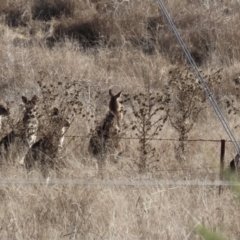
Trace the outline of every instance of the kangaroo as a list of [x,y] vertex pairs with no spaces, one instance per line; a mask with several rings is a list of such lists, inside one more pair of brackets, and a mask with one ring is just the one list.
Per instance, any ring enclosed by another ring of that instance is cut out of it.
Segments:
[[23,96],[22,98],[25,108],[23,120],[24,129],[25,133],[25,140],[27,141],[28,147],[30,147],[36,142],[37,136],[38,127],[39,125],[37,117],[37,108],[36,104],[38,100],[38,98],[35,94],[30,101],[27,98]]
[[44,176],[48,175],[47,174],[48,167],[54,168],[59,159],[62,157],[62,151],[64,139],[64,135],[70,126],[71,121],[70,117],[66,118],[61,117],[58,109],[54,107],[52,110],[51,115],[48,122],[47,121],[48,126],[48,130],[44,137],[39,140],[40,141],[35,142],[29,150],[25,157],[24,162],[27,170],[31,170],[35,165],[41,166],[40,167]]
[[9,114],[9,110],[4,107],[1,105],[0,106],[0,131],[2,128],[2,117],[4,116],[8,116]]
[[229,167],[230,167],[231,172],[237,172],[239,175],[240,170],[240,166],[239,159],[240,157],[238,153],[233,160],[232,158],[232,162],[231,160]]
[[94,156],[98,159],[98,164],[100,168],[101,168],[105,161],[104,158],[106,153],[113,153],[117,151],[117,155],[120,155],[122,153],[120,149],[120,138],[119,138],[121,131],[121,122],[123,118],[123,109],[121,97],[122,90],[114,96],[112,89],[109,89],[110,100],[109,105],[109,110],[100,125],[96,127],[90,139],[89,144],[88,151]]
[[9,156],[10,146],[11,146],[15,145],[13,144],[21,143],[21,145],[24,149],[32,146],[32,144],[36,141],[36,137],[38,128],[38,122],[36,114],[36,104],[38,100],[37,96],[35,95],[29,100],[24,96],[22,96],[22,100],[24,108],[23,113],[23,118],[17,123],[15,128],[9,133],[4,137],[1,139],[0,144],[0,148],[1,150],[0,155],[3,156],[5,152],[5,157]]

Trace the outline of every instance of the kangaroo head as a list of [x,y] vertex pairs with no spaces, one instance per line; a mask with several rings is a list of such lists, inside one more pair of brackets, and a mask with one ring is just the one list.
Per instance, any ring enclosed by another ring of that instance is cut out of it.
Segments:
[[61,113],[59,109],[57,107],[53,107],[50,112],[50,119],[52,126],[53,124],[52,128],[56,131],[57,129],[58,134],[65,133],[70,126],[73,115],[71,116],[65,117],[63,113]]
[[22,100],[25,105],[36,105],[36,104],[38,100],[38,98],[35,94],[32,98],[33,99],[28,100],[27,97],[23,96],[22,95]]
[[22,101],[24,104],[25,115],[26,114],[28,114],[30,117],[30,115],[34,115],[35,112],[34,109],[36,106],[37,100],[38,102],[38,98],[35,94],[32,98],[32,99],[29,100],[29,99],[26,98],[28,97],[22,96]]
[[112,89],[109,89],[109,94],[111,98],[109,104],[109,110],[115,115],[119,115],[121,113],[122,109],[122,104],[121,95],[122,91],[121,91],[115,95],[113,93]]
[[48,114],[52,117],[57,116],[59,116],[59,109],[56,107],[54,107],[50,109],[50,114]]
[[64,116],[63,112],[60,111],[57,107],[53,107],[51,110],[50,115],[51,119],[50,120],[51,129],[49,130],[53,131],[50,135],[50,141],[52,141],[53,146],[56,147],[57,147],[57,154],[60,154],[62,149],[65,136],[66,133],[69,127],[70,127],[72,116]]

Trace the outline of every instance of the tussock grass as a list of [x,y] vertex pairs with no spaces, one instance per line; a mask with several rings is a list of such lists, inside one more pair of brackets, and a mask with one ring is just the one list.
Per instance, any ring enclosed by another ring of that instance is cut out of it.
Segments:
[[[139,150],[140,144],[138,139],[127,139],[136,135],[129,126],[134,119],[133,110],[128,98],[141,93],[147,94],[146,87],[147,78],[149,90],[156,95],[160,90],[164,93],[172,80],[168,72],[173,68],[183,69],[185,59],[155,2],[149,1],[70,1],[53,0],[35,1],[20,0],[22,1],[2,1],[0,8],[1,21],[0,28],[0,103],[6,105],[10,111],[9,121],[3,116],[2,121],[4,130],[0,135],[6,134],[21,116],[22,112],[20,104],[21,96],[32,97],[35,93],[39,98],[39,117],[42,131],[52,131],[45,126],[50,107],[58,107],[66,116],[68,110],[77,112],[65,138],[63,156],[64,164],[58,169],[49,169],[49,179],[71,180],[84,179],[99,180],[97,160],[90,156],[87,150],[90,137],[90,131],[107,114],[109,101],[108,90],[111,86],[116,92],[123,89],[124,121],[128,127],[125,136],[121,141],[124,148],[124,153],[117,163],[111,162],[111,156],[107,156],[104,172],[104,180],[113,181],[153,180],[157,179],[184,180],[219,180],[219,164],[220,142],[186,142],[183,161],[176,158],[175,149],[179,146],[179,141],[162,141],[152,140],[150,144],[155,153],[153,158],[147,158],[146,172],[139,174]],[[41,171],[36,167],[30,172],[16,164],[17,153],[12,148],[14,159],[1,161],[0,176],[4,179],[20,179],[29,180],[30,184],[0,184],[0,238],[7,239],[158,239],[199,239],[193,228],[199,224],[208,225],[214,231],[222,230],[229,238],[238,239],[239,232],[238,215],[239,207],[235,201],[235,196],[227,187],[219,197],[217,187],[175,186],[88,186],[69,184],[64,185],[58,184],[50,185],[30,183],[35,180],[44,180]],[[166,1],[166,6],[197,63],[201,66],[203,74],[213,79],[212,73],[222,69],[221,85],[212,84],[211,88],[236,137],[240,134],[238,124],[239,112],[233,113],[239,107],[239,66],[238,19],[239,1],[220,2],[198,1]],[[187,135],[188,139],[219,139],[228,138],[207,101],[205,107],[194,120],[193,126]],[[159,133],[159,138],[178,139],[178,133],[167,120]],[[232,144],[226,143],[226,166],[235,155]],[[179,100],[176,90],[170,96],[169,107],[176,107],[175,101]],[[182,76],[175,75],[175,84],[179,87]],[[76,107],[71,103],[74,96],[75,102],[83,104]],[[229,98],[232,104],[228,107]],[[232,112],[228,114],[230,107]]]

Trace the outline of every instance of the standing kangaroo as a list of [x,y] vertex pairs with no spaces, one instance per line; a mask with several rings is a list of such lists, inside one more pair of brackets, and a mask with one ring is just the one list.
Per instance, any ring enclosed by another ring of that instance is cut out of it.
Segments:
[[37,117],[37,111],[36,113],[37,108],[36,104],[38,100],[37,96],[35,94],[30,101],[25,97],[23,95],[22,100],[23,102],[25,107],[24,112],[23,123],[24,127],[23,127],[25,134],[25,139],[27,142],[28,147],[30,147],[36,142],[38,127],[39,125]]
[[112,89],[109,89],[110,100],[109,105],[109,110],[106,115],[101,124],[97,126],[92,136],[91,136],[88,149],[90,153],[98,159],[98,163],[100,170],[105,161],[105,153],[117,153],[117,155],[121,155],[120,144],[121,122],[123,118],[123,108],[121,99],[121,95],[122,91],[114,95]]
[[48,127],[47,133],[38,141],[32,145],[25,157],[24,162],[27,169],[29,170],[36,165],[40,166],[42,173],[46,178],[48,171],[48,167],[53,168],[57,166],[56,164],[61,157],[64,139],[65,134],[69,127],[71,122],[70,118],[65,118],[60,116],[59,111],[56,107],[54,107],[49,118],[47,123]]
[[[22,100],[24,108],[23,113],[23,118],[18,122],[13,130],[0,140],[0,154],[1,156],[5,155],[5,157],[8,157],[10,152],[11,145],[12,147],[15,143],[17,148],[21,146],[23,148],[21,149],[26,149],[32,146],[32,145],[36,140],[36,136],[38,128],[38,122],[36,114],[36,104],[38,100],[37,96],[35,95],[29,100],[24,96],[22,96]],[[11,149],[12,150],[17,152],[19,150],[17,149]],[[20,164],[22,161],[21,159]]]

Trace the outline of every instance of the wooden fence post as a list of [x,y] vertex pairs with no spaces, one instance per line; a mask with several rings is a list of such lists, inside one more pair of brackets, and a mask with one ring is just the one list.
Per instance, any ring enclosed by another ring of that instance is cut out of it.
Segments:
[[[224,164],[225,150],[225,140],[222,139],[221,141],[221,145],[220,160],[220,180],[223,180]],[[220,184],[219,189],[219,195],[222,193],[223,189],[223,188]]]

